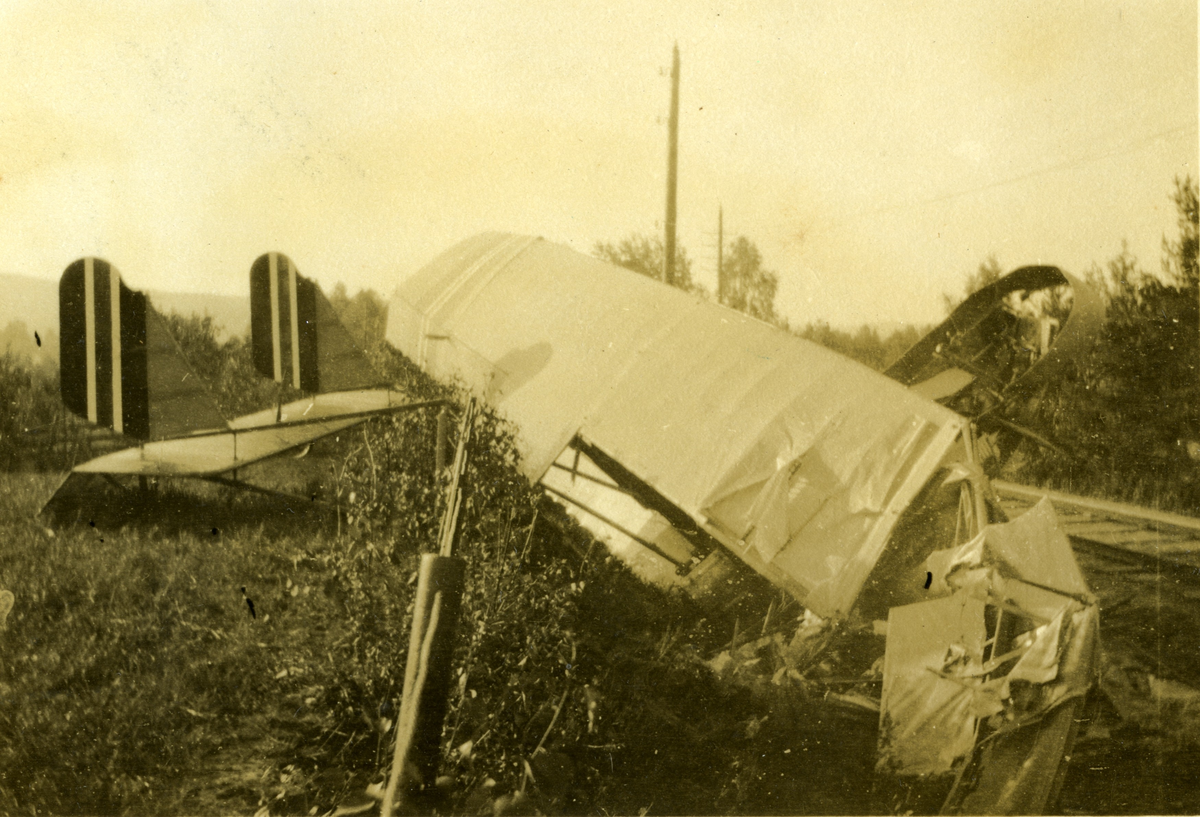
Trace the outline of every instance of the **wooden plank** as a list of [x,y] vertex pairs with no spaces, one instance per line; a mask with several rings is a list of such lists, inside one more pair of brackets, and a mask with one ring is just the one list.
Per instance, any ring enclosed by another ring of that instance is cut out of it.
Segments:
[[1033,502],[1047,496],[1055,506],[1056,512],[1068,509],[1095,512],[1110,518],[1125,520],[1136,520],[1140,523],[1155,523],[1200,533],[1200,519],[1156,510],[1136,505],[1084,497],[997,480],[992,482],[992,486],[1002,498],[1018,498]]
[[[1084,510],[1070,508],[1056,505],[1055,510],[1060,520],[1065,522],[1084,521],[1101,521],[1112,518]],[[1001,498],[1000,506],[1011,519],[1019,516],[1032,508],[1035,503],[1019,500]]]
[[1162,512],[1130,504],[1103,501],[998,481],[992,483],[1000,498],[1000,505],[1012,519],[1029,509],[1044,496],[1050,497],[1064,530],[1070,538],[1075,549],[1100,548],[1116,553],[1126,554],[1133,559],[1153,560],[1163,566],[1175,569],[1192,569],[1200,567],[1200,519]]
[[1163,550],[1172,548],[1183,549],[1195,549],[1200,550],[1200,542],[1189,538],[1174,538],[1158,536],[1150,532],[1139,531],[1120,535],[1113,535],[1093,534],[1076,538],[1099,542],[1117,547],[1135,549],[1142,552],[1148,549],[1154,549]]
[[[1116,547],[1134,548],[1136,546],[1145,546],[1147,542],[1134,539],[1130,532],[1109,532],[1098,531],[1086,534],[1067,533],[1073,538],[1096,542]],[[1159,541],[1157,537],[1153,537],[1150,542]]]
[[1195,555],[1200,555],[1200,542],[1194,541],[1176,542],[1135,543],[1128,546],[1129,549],[1142,553],[1175,557]]
[[1116,521],[1085,522],[1077,523],[1062,521],[1062,527],[1072,536],[1088,537],[1097,535],[1102,536],[1109,536],[1144,531],[1143,527],[1133,524]]

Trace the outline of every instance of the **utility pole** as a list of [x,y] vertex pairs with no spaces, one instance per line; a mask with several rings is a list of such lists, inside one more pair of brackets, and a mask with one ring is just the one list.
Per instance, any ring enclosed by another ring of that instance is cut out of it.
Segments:
[[723,207],[719,205],[718,220],[718,237],[717,260],[717,300],[719,304],[725,304],[725,286],[723,264]]
[[668,166],[665,227],[664,279],[668,285],[675,286],[676,214],[679,95],[680,57],[677,42],[673,50],[673,59],[671,73],[671,100],[669,117],[668,156]]

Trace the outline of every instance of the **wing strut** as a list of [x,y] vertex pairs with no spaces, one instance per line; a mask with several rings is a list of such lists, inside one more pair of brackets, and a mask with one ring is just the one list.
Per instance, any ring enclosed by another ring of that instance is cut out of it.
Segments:
[[681,576],[685,575],[692,568],[692,563],[681,561],[669,555],[652,542],[634,533],[613,520],[574,498],[543,483],[542,488],[546,491],[579,508],[583,511],[615,529],[624,535],[668,561],[675,565]]
[[324,501],[309,497],[259,486],[241,480],[228,478],[217,475],[201,477],[205,481],[232,488],[282,499],[292,500],[307,505],[317,505],[336,510],[342,512],[340,507]]

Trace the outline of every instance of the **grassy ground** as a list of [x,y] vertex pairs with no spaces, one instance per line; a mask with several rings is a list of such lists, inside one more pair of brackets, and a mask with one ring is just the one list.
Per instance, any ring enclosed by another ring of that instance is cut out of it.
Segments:
[[[405,437],[405,428],[381,431],[370,452],[377,468],[308,481],[352,509],[341,517],[258,496],[163,486],[148,496],[110,491],[73,523],[53,531],[33,516],[61,476],[0,474],[0,585],[17,596],[0,641],[0,813],[226,813],[323,814],[358,797],[385,772],[406,655],[416,563],[436,531],[436,484],[413,471],[380,485],[390,432]],[[464,549],[469,566],[442,767],[450,782],[440,812],[491,813],[498,808],[555,813],[754,813],[861,811],[866,803],[860,783],[873,754],[873,726],[849,728],[800,696],[722,685],[702,662],[728,641],[733,622],[706,618],[689,603],[646,586],[597,550],[581,563],[586,544],[564,516],[542,505],[531,535],[536,496],[492,461],[475,469]],[[394,498],[392,515],[355,511],[386,495]],[[293,488],[305,479],[294,463],[284,473]]]
[[[231,525],[234,509],[217,508],[204,528],[186,524],[167,531],[150,521],[114,529],[101,522],[51,531],[30,518],[49,480],[8,474],[5,479],[0,584],[16,593],[16,603],[3,638],[6,659],[1,670],[0,807],[9,812],[227,811],[253,810],[264,795],[298,791],[291,769],[270,760],[287,758],[309,736],[318,738],[330,712],[316,712],[337,672],[313,680],[311,665],[339,657],[314,654],[315,646],[344,647],[318,637],[333,630],[347,637],[336,615],[344,594],[336,582],[327,589],[318,565],[331,556],[330,540],[321,533],[292,539],[266,525]],[[345,559],[349,573],[370,557]],[[407,578],[383,574],[381,583]]]

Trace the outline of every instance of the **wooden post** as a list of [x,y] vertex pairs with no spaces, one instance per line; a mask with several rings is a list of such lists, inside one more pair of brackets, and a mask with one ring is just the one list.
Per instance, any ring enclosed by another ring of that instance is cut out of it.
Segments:
[[391,772],[381,807],[381,817],[391,817],[396,799],[410,800],[431,792],[437,776],[442,730],[447,708],[455,640],[465,576],[465,561],[452,556],[460,531],[458,523],[462,504],[462,480],[475,408],[473,399],[468,402],[461,422],[452,480],[447,492],[447,504],[439,530],[439,553],[422,554],[401,703],[397,719],[395,748]]
[[443,472],[446,466],[447,431],[448,417],[447,408],[443,405],[439,411],[437,417],[435,452],[435,475],[440,476]]
[[447,708],[453,655],[465,575],[465,561],[459,558],[430,554],[422,554],[401,706],[397,722],[396,745],[392,770],[381,813],[390,816],[395,800],[411,800],[432,789],[437,776],[442,731]]

